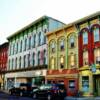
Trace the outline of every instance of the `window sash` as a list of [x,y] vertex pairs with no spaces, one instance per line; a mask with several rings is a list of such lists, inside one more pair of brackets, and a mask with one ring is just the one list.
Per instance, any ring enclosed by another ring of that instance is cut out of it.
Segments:
[[88,42],[88,34],[89,33],[85,32],[83,34],[83,44],[87,44]]
[[75,55],[71,55],[70,60],[71,67],[72,66],[76,65],[75,64]]
[[99,41],[100,37],[99,36],[99,28],[97,28],[93,30],[94,36],[94,42],[95,42]]

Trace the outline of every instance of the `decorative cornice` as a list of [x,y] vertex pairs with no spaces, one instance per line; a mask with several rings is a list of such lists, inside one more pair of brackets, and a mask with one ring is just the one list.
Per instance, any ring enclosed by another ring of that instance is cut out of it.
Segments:
[[40,69],[38,70],[47,69],[47,65],[40,65],[38,66],[30,67],[21,69],[17,69],[4,71],[0,72],[2,73],[6,73],[17,72],[28,71],[32,70],[36,70]]

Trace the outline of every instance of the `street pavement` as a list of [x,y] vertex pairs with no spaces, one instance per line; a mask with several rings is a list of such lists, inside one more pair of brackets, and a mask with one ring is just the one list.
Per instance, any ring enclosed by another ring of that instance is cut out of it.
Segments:
[[3,92],[0,92],[0,100],[34,100],[32,98],[24,97],[22,97],[11,95],[8,94]]
[[[34,100],[34,99],[27,97],[22,97],[11,95],[7,92],[5,91],[0,91],[0,100]],[[67,97],[63,100],[100,100],[100,97]]]
[[67,97],[63,100],[100,100],[100,97]]

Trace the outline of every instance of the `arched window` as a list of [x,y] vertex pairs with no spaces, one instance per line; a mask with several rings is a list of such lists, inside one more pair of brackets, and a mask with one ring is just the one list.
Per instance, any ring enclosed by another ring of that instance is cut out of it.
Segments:
[[15,44],[13,44],[13,55],[15,52]]
[[33,47],[37,46],[36,45],[36,34],[34,34],[34,40]]
[[25,39],[25,49],[24,49],[26,52],[27,44],[27,39]]
[[22,52],[22,39],[20,42],[20,52]]
[[15,69],[17,69],[17,57],[15,60]]
[[75,63],[76,59],[75,61],[76,57],[76,55],[72,53],[70,53],[68,59],[69,57],[68,62],[69,68],[75,68],[76,66],[75,67],[76,61]]
[[53,40],[50,44],[50,49],[52,54],[53,53],[55,52],[55,47],[56,49],[55,44],[55,42]]
[[64,50],[64,39],[63,39],[59,41],[60,43],[60,49],[61,51]]
[[24,55],[23,64],[25,69],[26,65],[26,55]]
[[51,69],[54,69],[55,65],[55,61],[54,57],[52,57],[50,63],[51,61]]
[[43,63],[45,66],[46,62],[46,50],[44,50],[44,51],[43,55],[44,53],[44,57],[43,60],[44,58]]
[[75,40],[74,36],[71,36],[70,39],[70,46],[72,49],[75,45]]
[[84,30],[83,33],[83,44],[88,44],[88,32]]
[[46,35],[44,35],[44,45],[46,42]]
[[100,48],[96,48],[94,51],[95,61],[96,64],[100,64]]
[[98,27],[94,27],[93,31],[94,37],[94,42],[96,42],[100,40],[99,29]]
[[19,62],[19,68],[21,68],[21,57],[20,55]]
[[88,65],[88,51],[84,51],[83,54],[83,65]]
[[15,45],[17,45],[16,49],[16,53],[18,53],[18,41],[17,44]]
[[29,38],[29,49],[31,49],[31,35]]
[[14,59],[12,59],[12,68],[10,69],[13,69],[14,65]]
[[28,67],[30,67],[30,54],[28,54]]
[[33,62],[33,66],[35,66],[35,53],[33,53],[33,60],[32,58]]
[[40,51],[38,51],[38,65],[40,65]]
[[10,71],[10,66],[11,68],[10,63],[11,63],[10,60],[9,58],[9,67],[8,67]]
[[38,39],[38,45],[41,45],[41,32],[39,32],[38,37],[39,41]]
[[60,68],[64,68],[64,57],[62,55],[60,58]]

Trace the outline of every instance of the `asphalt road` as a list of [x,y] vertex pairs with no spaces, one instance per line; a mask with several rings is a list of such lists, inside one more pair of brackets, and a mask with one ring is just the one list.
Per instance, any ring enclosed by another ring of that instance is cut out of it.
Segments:
[[0,100],[34,100],[32,98],[24,97],[22,97],[11,95],[1,92],[0,93]]

